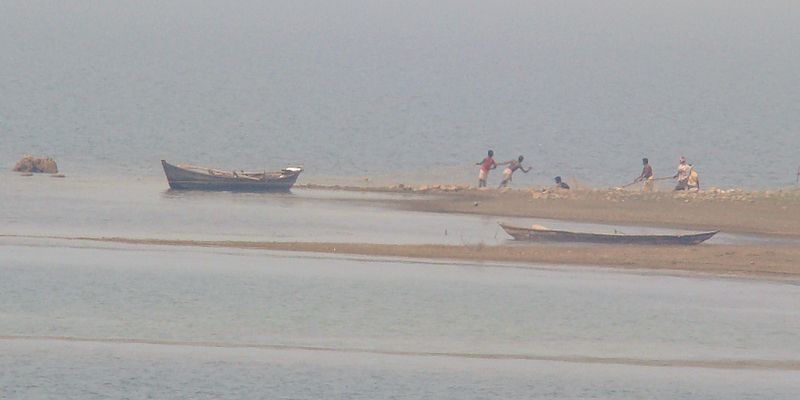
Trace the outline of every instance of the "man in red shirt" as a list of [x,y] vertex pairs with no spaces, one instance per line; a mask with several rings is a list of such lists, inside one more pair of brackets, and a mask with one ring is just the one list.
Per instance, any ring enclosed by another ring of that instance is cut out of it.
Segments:
[[486,187],[486,183],[488,175],[489,169],[496,169],[497,165],[493,158],[493,150],[488,150],[488,156],[475,165],[480,165],[479,179],[478,183],[478,187]]

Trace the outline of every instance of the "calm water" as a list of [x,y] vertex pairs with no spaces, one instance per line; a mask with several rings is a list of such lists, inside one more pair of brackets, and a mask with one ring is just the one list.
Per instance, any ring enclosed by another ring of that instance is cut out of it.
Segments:
[[710,186],[784,186],[794,183],[800,127],[798,76],[800,69],[800,3],[790,0],[756,2],[702,1],[641,2],[628,0],[555,2],[547,1],[436,1],[377,2],[369,1],[184,1],[48,2],[11,0],[0,3],[0,166],[10,168],[23,152],[55,156],[64,172],[75,175],[158,176],[160,158],[237,168],[274,168],[289,162],[304,162],[308,170],[302,180],[368,176],[387,181],[473,182],[475,165],[491,146],[503,160],[525,153],[535,172],[517,177],[516,185],[543,185],[559,174],[597,185],[621,185],[640,173],[639,158],[649,156],[658,176],[671,174],[678,156],[685,154],[701,173],[703,183]]
[[[730,359],[746,366],[774,362],[799,363],[800,289],[797,284],[662,276],[645,276],[584,269],[522,269],[490,265],[403,263],[387,260],[311,257],[252,251],[227,251],[146,247],[42,247],[4,239],[0,248],[0,305],[0,387],[12,398],[66,397],[70,398],[147,397],[253,398],[268,395],[296,398],[342,398],[702,398],[793,398],[800,386],[796,367],[728,369]],[[579,360],[607,357],[620,358],[619,362],[600,365]],[[693,368],[685,364],[694,361],[718,362],[721,367]],[[655,360],[672,360],[670,368],[637,366]]]
[[[0,387],[4,387],[8,398],[57,399],[101,399],[110,398],[147,399],[158,398],[241,399],[279,398],[288,399],[543,399],[745,399],[795,399],[799,389],[797,372],[716,370],[691,368],[673,368],[637,369],[624,366],[482,360],[459,360],[394,356],[350,355],[343,357],[337,354],[265,350],[136,345],[110,345],[99,343],[0,341]],[[13,360],[15,368],[8,368],[6,360]]]

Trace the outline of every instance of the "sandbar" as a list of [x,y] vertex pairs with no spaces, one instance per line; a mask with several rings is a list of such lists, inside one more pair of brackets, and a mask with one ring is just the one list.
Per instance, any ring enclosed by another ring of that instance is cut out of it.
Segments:
[[407,210],[440,213],[459,213],[512,217],[553,219],[571,221],[698,230],[719,230],[723,232],[775,236],[800,237],[800,189],[795,188],[767,191],[747,191],[739,189],[713,189],[696,192],[658,192],[644,193],[632,190],[602,189],[561,191],[537,188],[495,190],[480,190],[470,187],[452,185],[368,187],[307,185],[308,188],[373,192],[415,193],[407,198],[375,200],[389,206]]
[[216,241],[99,237],[48,237],[50,238],[138,245],[187,246],[336,254],[477,262],[492,262],[515,263],[522,265],[567,265],[609,267],[634,270],[675,271],[721,276],[730,276],[793,279],[800,277],[800,246],[790,245],[709,245],[685,246],[596,245],[545,245],[539,244],[521,245],[481,245],[387,244],[312,242],[244,241]]

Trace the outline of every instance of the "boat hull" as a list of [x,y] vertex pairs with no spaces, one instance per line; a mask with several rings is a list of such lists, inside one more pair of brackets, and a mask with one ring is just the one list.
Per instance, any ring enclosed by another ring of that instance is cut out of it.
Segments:
[[719,231],[713,231],[694,234],[676,235],[635,235],[613,234],[602,234],[536,229],[517,227],[501,224],[500,225],[505,231],[516,240],[536,242],[557,242],[580,243],[617,244],[662,245],[694,245],[699,244],[713,237]]
[[241,192],[289,191],[303,170],[291,171],[284,170],[274,176],[266,176],[262,179],[254,179],[245,177],[225,176],[218,176],[194,171],[174,165],[162,160],[162,165],[170,188],[176,190],[228,191]]

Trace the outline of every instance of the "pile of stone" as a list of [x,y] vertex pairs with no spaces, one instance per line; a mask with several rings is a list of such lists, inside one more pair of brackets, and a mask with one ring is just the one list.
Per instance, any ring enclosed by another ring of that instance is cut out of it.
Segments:
[[620,188],[608,189],[573,190],[543,189],[529,189],[533,200],[544,199],[575,199],[617,202],[624,202],[628,200],[653,201],[670,201],[675,200],[685,202],[701,201],[752,202],[769,199],[784,200],[800,200],[800,190],[792,189],[757,191],[749,191],[741,189],[722,189],[713,187],[697,191],[667,191],[645,192],[624,190]]
[[424,185],[415,187],[411,189],[415,192],[458,192],[471,189],[470,187],[465,185]]
[[27,173],[41,173],[58,174],[58,168],[56,163],[52,158],[46,157],[35,157],[31,155],[26,155],[19,161],[18,161],[14,167],[13,171]]

